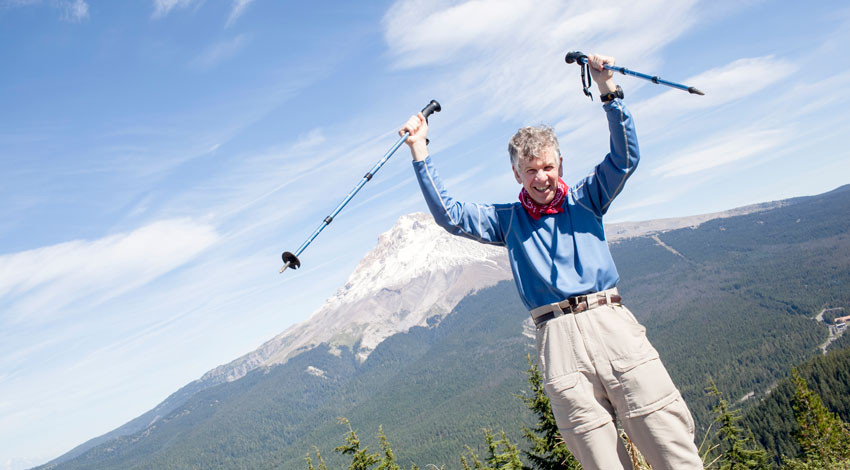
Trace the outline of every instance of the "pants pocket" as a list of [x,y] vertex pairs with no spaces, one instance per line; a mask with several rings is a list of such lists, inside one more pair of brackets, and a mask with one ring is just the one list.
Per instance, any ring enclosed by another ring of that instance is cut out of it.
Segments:
[[612,410],[608,410],[597,401],[594,396],[592,386],[583,376],[581,372],[573,372],[544,383],[544,389],[551,402],[552,411],[559,429],[563,433],[571,434],[578,433],[583,433],[596,428],[612,420]]
[[619,385],[620,397],[626,408],[626,417],[635,417],[644,415],[662,408],[673,402],[679,397],[679,393],[657,353],[641,358],[623,358],[612,360],[612,366]]
[[600,338],[604,338],[605,346],[609,358],[613,361],[623,361],[627,364],[631,362],[639,363],[653,357],[658,357],[658,353],[650,343],[646,336],[646,328],[640,324],[626,307],[617,305],[607,309],[600,308],[598,317],[595,326],[598,330]]

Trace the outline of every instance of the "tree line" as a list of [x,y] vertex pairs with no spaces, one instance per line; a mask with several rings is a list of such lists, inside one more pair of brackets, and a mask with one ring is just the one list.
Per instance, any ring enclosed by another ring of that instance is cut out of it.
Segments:
[[[850,401],[847,396],[850,373],[850,349],[842,349],[791,370],[791,376],[777,387],[778,398],[764,401],[744,418],[740,410],[726,400],[713,381],[709,380],[705,393],[713,402],[712,411],[713,419],[698,448],[706,469],[731,470],[837,470],[850,468],[850,427],[840,415],[850,412]],[[457,458],[462,470],[578,470],[582,467],[569,452],[559,434],[549,400],[544,391],[541,373],[529,356],[528,383],[530,394],[516,395],[536,418],[533,425],[520,427],[524,443],[513,442],[504,431],[483,430],[486,452],[480,455],[470,446]],[[350,458],[349,470],[406,470],[397,462],[388,438],[380,426],[377,435],[381,448],[380,452],[370,452],[368,446],[364,446],[348,419],[340,418],[340,423],[348,427],[343,444],[334,448],[335,452]],[[771,428],[777,419],[792,423],[789,434],[774,434],[780,440],[792,439],[794,445],[763,445],[765,435],[772,435]],[[623,431],[622,437],[636,470],[651,469]],[[319,448],[315,447],[305,458],[307,470],[328,470]],[[842,413],[832,412],[825,402],[839,407]],[[749,428],[754,422],[758,428],[760,438]],[[420,470],[416,463],[411,461],[409,470]],[[448,468],[444,465],[437,470]]]

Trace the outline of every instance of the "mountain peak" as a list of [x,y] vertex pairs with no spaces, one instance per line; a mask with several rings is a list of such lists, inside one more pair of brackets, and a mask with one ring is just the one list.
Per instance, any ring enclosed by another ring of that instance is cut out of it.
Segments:
[[366,254],[343,286],[303,323],[291,327],[253,352],[207,373],[201,380],[236,380],[254,368],[286,362],[292,356],[323,343],[328,343],[334,348],[345,346],[353,350],[360,361],[364,361],[376,346],[388,337],[416,326],[429,326],[428,319],[447,315],[461,299],[473,292],[511,278],[511,272],[504,248],[480,243],[450,234],[435,224],[432,217],[423,213],[412,213],[400,217],[391,229],[379,235],[376,246]]
[[[297,342],[301,347],[324,342],[354,348],[359,359],[364,360],[381,341],[394,334],[407,331],[414,326],[427,326],[429,317],[447,315],[461,299],[473,291],[492,285],[511,276],[504,248],[480,243],[450,234],[435,224],[431,216],[423,213],[403,215],[390,230],[379,235],[376,246],[366,254],[341,288],[301,326],[294,328],[309,335]],[[297,331],[288,331],[283,334],[303,338]]]
[[453,236],[435,224],[432,217],[423,213],[412,213],[400,217],[395,225],[389,230],[379,235],[377,245],[365,255],[346,282],[327,303],[333,305],[338,305],[357,301],[382,290],[405,286],[415,279],[436,271],[447,271],[460,266],[482,263],[497,266],[496,258],[505,256],[504,248],[480,244],[460,237]]

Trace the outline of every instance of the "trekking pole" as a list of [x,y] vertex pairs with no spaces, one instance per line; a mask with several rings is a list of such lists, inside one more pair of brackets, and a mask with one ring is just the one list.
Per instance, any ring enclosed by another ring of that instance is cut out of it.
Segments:
[[[301,264],[298,257],[326,226],[330,224],[334,218],[342,209],[356,194],[377,172],[403,143],[409,137],[409,133],[405,132],[398,140],[385,154],[363,177],[360,181],[348,194],[330,215],[328,215],[313,233],[298,249],[295,253],[288,252],[283,252],[282,257],[284,264],[280,271],[282,274],[287,268],[298,269]],[[431,100],[431,102],[421,110],[426,119],[434,112],[441,112],[441,105],[435,100]]]
[[[620,67],[604,64],[603,67],[607,70],[618,72],[624,75],[629,75],[659,84],[664,85],[686,91],[692,94],[703,95],[705,94],[697,88],[665,80],[657,76],[653,76],[630,70],[624,67]],[[584,93],[592,99],[592,96],[589,90],[591,83],[590,74],[587,55],[577,51],[567,53],[565,58],[566,64],[577,63],[582,67],[581,74]]]

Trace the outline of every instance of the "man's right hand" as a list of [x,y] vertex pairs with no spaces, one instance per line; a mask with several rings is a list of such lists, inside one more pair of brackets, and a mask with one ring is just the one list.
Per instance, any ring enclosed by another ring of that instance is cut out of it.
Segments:
[[428,125],[423,114],[421,112],[416,115],[411,116],[409,120],[399,129],[399,135],[402,136],[407,132],[409,135],[405,142],[410,147],[411,155],[415,161],[423,161],[428,155],[428,150],[426,145],[428,130]]
[[591,74],[598,87],[600,95],[604,95],[615,91],[616,85],[613,80],[613,71],[604,69],[604,65],[609,65],[613,66],[616,60],[612,57],[593,54],[588,55],[588,61]]

